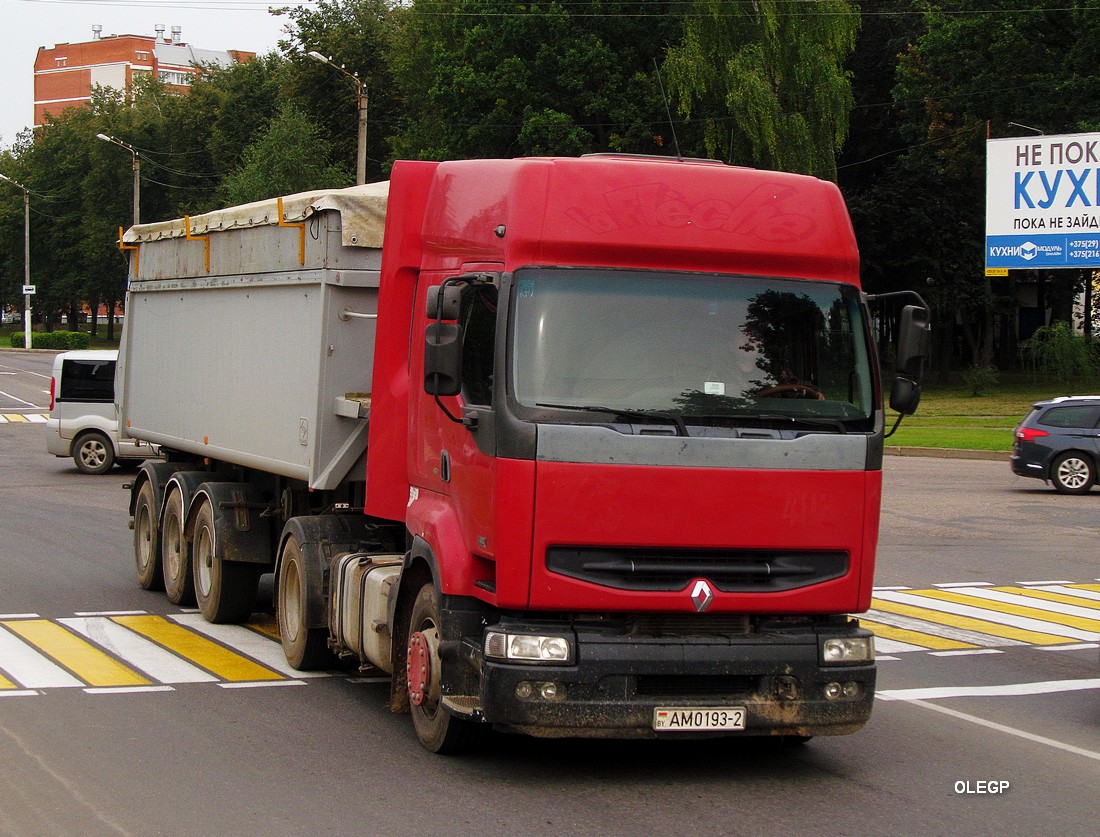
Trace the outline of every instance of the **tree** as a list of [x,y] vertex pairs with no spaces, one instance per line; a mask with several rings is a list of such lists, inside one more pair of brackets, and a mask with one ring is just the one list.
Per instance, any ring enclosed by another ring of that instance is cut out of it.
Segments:
[[669,153],[668,127],[654,66],[666,49],[678,40],[682,26],[672,3],[621,2],[593,0],[567,4],[543,0],[526,4],[495,0],[440,0],[412,4],[392,55],[394,72],[406,101],[406,116],[392,143],[394,155],[423,159],[506,157],[528,154],[574,155],[589,152]]
[[284,11],[293,23],[293,36],[279,43],[290,65],[283,84],[283,94],[297,101],[332,144],[333,158],[350,171],[355,172],[358,152],[356,89],[352,81],[333,69],[309,58],[306,54],[315,50],[361,80],[368,105],[367,160],[367,182],[383,178],[390,161],[389,138],[400,122],[404,106],[393,71],[393,57],[400,27],[408,11],[404,4],[382,0],[319,0],[315,8],[300,6]]
[[244,150],[241,167],[224,179],[222,191],[225,201],[231,204],[244,203],[313,189],[351,185],[346,170],[329,163],[330,147],[321,137],[318,129],[295,103],[287,102],[279,107],[278,113],[267,131]]
[[846,0],[754,0],[750,3],[731,3],[720,0],[693,0],[682,43],[669,50],[666,65],[679,110],[687,118],[702,121],[707,155],[742,164],[806,173],[836,180],[835,156],[847,136],[849,113],[853,103],[849,77],[843,65],[854,48],[860,20],[858,10]]
[[[883,251],[905,254],[899,273],[911,282],[931,279],[938,311],[936,332],[940,371],[945,371],[957,322],[975,364],[987,365],[994,359],[998,332],[997,318],[1015,314],[1002,308],[1005,297],[983,277],[985,138],[1020,133],[1010,122],[1020,122],[1054,134],[1079,129],[1084,114],[1092,114],[1100,83],[1086,58],[1097,33],[1096,3],[1070,3],[1036,0],[1020,8],[993,8],[983,0],[957,0],[949,4],[934,2],[923,4],[922,31],[900,57],[894,94],[899,134],[909,146],[885,174],[866,204],[884,211],[895,206],[890,229],[883,229]],[[1075,281],[1061,281],[1049,283],[1053,309],[1068,312]],[[1002,361],[1012,357],[1001,348]]]

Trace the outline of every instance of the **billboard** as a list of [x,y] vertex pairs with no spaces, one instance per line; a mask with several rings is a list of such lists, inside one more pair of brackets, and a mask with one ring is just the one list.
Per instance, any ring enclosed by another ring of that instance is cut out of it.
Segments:
[[987,271],[998,268],[1100,268],[1100,133],[996,139],[987,141],[986,218],[985,262]]

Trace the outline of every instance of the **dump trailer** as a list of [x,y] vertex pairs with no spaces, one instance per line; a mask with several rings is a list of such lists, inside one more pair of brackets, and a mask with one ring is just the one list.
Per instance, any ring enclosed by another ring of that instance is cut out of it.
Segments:
[[[129,229],[119,243],[130,254],[130,281],[117,387],[124,434],[160,447],[164,458],[141,466],[130,497],[137,580],[219,623],[249,619],[262,574],[274,573],[275,612],[286,658],[300,670],[347,663],[391,676],[390,708],[410,713],[421,744],[438,753],[466,747],[486,728],[545,736],[627,737],[843,734],[856,731],[870,716],[875,686],[873,636],[852,616],[869,608],[878,528],[885,415],[868,296],[860,290],[857,249],[844,202],[834,184],[807,177],[686,160],[596,155],[581,157],[395,163],[389,183],[302,194]],[[926,306],[901,307],[892,407],[903,415],[915,410],[928,333]]]

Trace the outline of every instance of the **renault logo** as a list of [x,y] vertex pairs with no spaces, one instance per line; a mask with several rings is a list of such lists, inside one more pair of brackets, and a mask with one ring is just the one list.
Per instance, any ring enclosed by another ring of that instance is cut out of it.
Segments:
[[695,606],[697,612],[701,613],[707,610],[713,600],[713,594],[709,584],[703,580],[699,580],[695,584],[690,597]]

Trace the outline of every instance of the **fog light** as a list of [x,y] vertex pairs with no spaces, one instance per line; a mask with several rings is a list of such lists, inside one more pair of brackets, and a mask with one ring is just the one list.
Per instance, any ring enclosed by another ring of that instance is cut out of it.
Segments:
[[563,685],[555,682],[548,682],[540,684],[539,691],[542,698],[549,701],[553,701],[564,700],[565,696],[565,690]]
[[829,682],[824,688],[824,694],[827,700],[837,700],[843,695],[843,689],[840,683],[836,682]]
[[826,639],[822,647],[822,664],[840,664],[870,662],[874,660],[873,636],[862,636],[860,637],[834,638]]
[[532,683],[528,681],[522,681],[517,683],[514,690],[517,698],[524,700],[531,698],[534,693],[534,687]]
[[854,681],[849,681],[844,684],[843,689],[843,695],[847,698],[854,698],[859,696],[861,692],[861,687],[859,683]]

